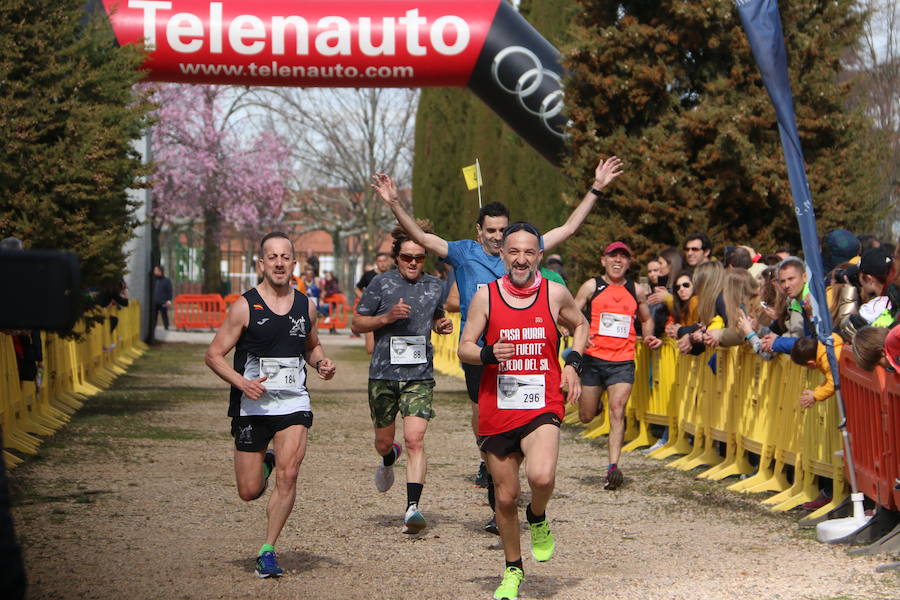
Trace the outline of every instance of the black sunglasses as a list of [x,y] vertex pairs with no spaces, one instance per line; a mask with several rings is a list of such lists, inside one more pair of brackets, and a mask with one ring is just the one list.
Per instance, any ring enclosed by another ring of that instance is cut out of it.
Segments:
[[679,284],[678,283],[676,287],[685,288],[685,289],[693,287],[692,286],[692,282],[683,282]]

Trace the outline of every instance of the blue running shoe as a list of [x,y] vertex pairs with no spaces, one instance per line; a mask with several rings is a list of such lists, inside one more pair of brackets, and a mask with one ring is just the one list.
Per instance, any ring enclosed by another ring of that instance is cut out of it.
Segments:
[[284,570],[277,566],[276,553],[272,551],[267,551],[259,555],[257,559],[255,572],[258,578],[278,577],[282,575]]

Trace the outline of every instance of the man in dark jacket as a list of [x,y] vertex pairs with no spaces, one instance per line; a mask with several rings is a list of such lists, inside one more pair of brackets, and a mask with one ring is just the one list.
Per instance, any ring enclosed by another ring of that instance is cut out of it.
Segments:
[[153,268],[153,316],[151,322],[154,328],[156,327],[158,314],[162,316],[163,326],[167,331],[169,327],[168,308],[172,304],[173,295],[173,289],[171,281],[164,275],[164,271],[162,267],[158,265]]

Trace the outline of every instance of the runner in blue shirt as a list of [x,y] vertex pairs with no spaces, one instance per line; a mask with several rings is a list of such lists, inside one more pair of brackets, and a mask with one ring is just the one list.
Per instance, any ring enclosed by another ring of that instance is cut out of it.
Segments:
[[[509,224],[509,211],[501,202],[491,202],[482,207],[475,227],[476,240],[447,241],[433,233],[426,233],[400,203],[396,185],[388,174],[379,173],[373,176],[373,187],[381,196],[413,240],[454,267],[459,292],[462,323],[460,329],[464,328],[468,307],[473,295],[480,287],[498,279],[506,273],[505,265],[499,255],[503,231]],[[541,239],[542,249],[546,252],[562,243],[574,234],[587,217],[603,189],[622,173],[622,162],[615,155],[605,160],[600,160],[595,170],[595,178],[591,187],[563,225],[548,231]],[[483,366],[463,364],[467,388],[471,402],[473,435],[477,435],[478,411],[478,390]],[[488,488],[489,501],[493,510],[493,487],[482,456],[476,485]],[[497,534],[496,523],[493,517],[485,527],[486,531]]]

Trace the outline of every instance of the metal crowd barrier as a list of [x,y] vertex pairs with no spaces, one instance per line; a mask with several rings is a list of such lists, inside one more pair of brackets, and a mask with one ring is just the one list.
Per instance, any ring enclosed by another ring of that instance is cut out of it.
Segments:
[[[21,454],[36,454],[44,438],[53,434],[69,420],[72,414],[82,406],[84,400],[107,386],[147,349],[140,339],[140,304],[132,299],[127,307],[98,309],[98,313],[107,318],[87,332],[81,323],[76,331],[81,335],[79,341],[62,338],[52,333],[42,333],[43,377],[40,388],[33,382],[20,382],[13,340],[10,335],[0,332],[0,424],[3,430],[3,458],[8,469],[22,462]],[[112,331],[110,316],[119,318],[116,329]]]

